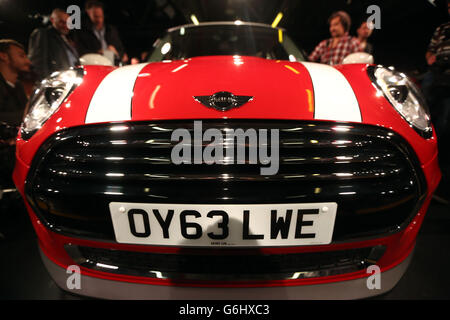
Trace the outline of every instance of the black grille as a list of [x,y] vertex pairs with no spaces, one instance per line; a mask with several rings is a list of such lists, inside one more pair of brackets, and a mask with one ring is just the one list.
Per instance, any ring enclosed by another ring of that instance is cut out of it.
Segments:
[[382,256],[385,250],[384,246],[371,247],[334,251],[281,254],[263,254],[255,250],[216,250],[209,250],[206,255],[205,250],[182,250],[175,254],[166,254],[116,250],[70,245],[65,248],[73,259],[81,266],[106,272],[140,276],[167,278],[174,280],[282,280],[288,279],[327,276],[358,271],[376,263]]
[[171,142],[171,133],[177,128],[193,129],[193,121],[173,121],[91,125],[67,129],[55,134],[43,144],[34,160],[26,182],[27,199],[47,226],[58,232],[97,239],[115,240],[108,206],[110,202],[221,204],[306,203],[317,202],[337,202],[338,208],[333,237],[333,242],[394,232],[402,228],[417,211],[426,191],[426,184],[416,156],[406,142],[394,132],[380,127],[329,122],[273,121],[235,121],[215,120],[203,122],[203,129],[216,128],[224,131],[230,128],[279,129],[280,141],[280,166],[277,175],[265,176],[260,175],[261,164],[190,164],[174,165],[170,159],[171,151],[176,142]]

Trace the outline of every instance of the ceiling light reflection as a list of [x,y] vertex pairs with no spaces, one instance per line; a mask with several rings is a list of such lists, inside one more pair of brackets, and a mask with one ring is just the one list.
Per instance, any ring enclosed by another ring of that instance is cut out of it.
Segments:
[[188,66],[188,64],[184,64],[180,66],[171,71],[173,73],[177,72],[182,69]]
[[165,55],[171,50],[171,43],[168,42],[164,44],[161,48],[161,52],[164,56]]
[[199,22],[197,18],[193,13],[190,17],[192,21],[195,25],[199,25]]
[[111,269],[116,270],[120,268],[117,266],[109,265],[101,263],[96,263],[97,268],[98,267]]
[[279,12],[273,22],[271,26],[274,28],[277,26],[283,17],[283,13]]

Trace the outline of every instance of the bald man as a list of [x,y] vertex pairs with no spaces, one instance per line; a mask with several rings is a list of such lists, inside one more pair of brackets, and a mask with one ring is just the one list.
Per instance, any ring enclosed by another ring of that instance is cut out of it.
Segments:
[[47,28],[40,28],[33,31],[29,40],[29,57],[32,63],[33,69],[40,79],[44,78],[55,71],[64,70],[79,64],[79,57],[71,37],[70,31],[67,25],[67,20],[69,19],[69,15],[61,9],[56,9],[52,11],[50,18],[51,25]]

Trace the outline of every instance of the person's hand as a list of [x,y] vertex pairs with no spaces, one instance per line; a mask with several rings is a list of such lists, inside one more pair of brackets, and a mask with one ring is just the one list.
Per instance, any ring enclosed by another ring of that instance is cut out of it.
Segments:
[[145,51],[141,53],[141,61],[146,61],[148,57],[149,53],[148,51]]
[[0,146],[12,146],[16,145],[16,139],[14,138],[13,138],[6,140],[0,139]]
[[10,146],[14,146],[16,143],[16,136],[19,129],[19,128],[16,127],[8,124],[4,122],[0,122],[0,146],[3,147]]
[[428,54],[426,58],[427,62],[427,64],[431,66],[432,65],[436,62],[436,56],[433,54]]
[[108,50],[112,51],[118,58],[119,56],[119,54],[115,47],[113,45],[109,45],[108,48]]

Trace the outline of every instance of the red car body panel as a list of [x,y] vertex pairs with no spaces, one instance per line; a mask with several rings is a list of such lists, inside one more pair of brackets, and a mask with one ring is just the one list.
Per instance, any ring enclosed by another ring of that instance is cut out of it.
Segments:
[[[314,120],[314,91],[309,73],[302,64],[284,61],[274,61],[251,57],[241,57],[237,60],[232,57],[203,57],[181,61],[154,63],[148,64],[141,72],[136,80],[132,108],[132,121],[190,119],[263,119]],[[430,139],[421,139],[414,129],[409,126],[371,82],[367,75],[367,65],[341,65],[336,67],[349,81],[359,102],[363,123],[385,127],[399,133],[412,146],[423,165],[430,163],[437,157],[437,144],[435,135]],[[67,128],[84,125],[89,104],[96,89],[106,75],[115,68],[112,67],[86,66],[83,82],[66,100],[59,109],[27,143],[19,136],[17,140],[17,156],[26,166],[30,165],[36,151],[47,138],[56,132]],[[250,91],[256,98],[243,108],[231,110],[225,114],[213,109],[202,107],[193,99],[193,95],[205,95],[223,90],[224,86],[231,91],[244,95]],[[436,186],[440,178],[440,170],[432,180],[432,186]],[[203,79],[200,83],[195,82],[191,79]],[[19,189],[24,180],[19,179]],[[275,99],[272,92],[278,92]],[[179,69],[183,64],[188,67]]]
[[[213,119],[217,118],[236,119],[301,119],[308,120],[313,119],[313,89],[311,79],[307,70],[302,64],[283,61],[269,61],[265,59],[250,57],[235,58],[227,56],[220,57],[202,57],[168,63],[149,64],[142,71],[135,84],[135,94],[133,98],[132,117],[135,121],[145,120],[190,119]],[[244,108],[236,108],[224,113],[215,109],[199,108],[199,103],[192,98],[195,95],[209,95],[225,89],[237,95],[251,95],[255,98],[246,104]]]
[[436,157],[437,153],[437,144],[435,135],[430,139],[418,139],[418,135],[413,128],[407,124],[394,108],[390,104],[383,95],[378,92],[375,86],[367,76],[367,65],[341,65],[336,67],[347,79],[352,86],[359,103],[362,115],[363,123],[386,127],[398,133],[407,140],[409,144],[413,147],[422,164],[426,164]]
[[[395,267],[411,254],[415,244],[415,239],[422,223],[429,204],[430,198],[423,205],[416,217],[404,231],[389,237],[353,243],[318,246],[291,247],[279,248],[259,248],[260,253],[272,254],[312,252],[347,249],[357,247],[368,247],[378,245],[387,245],[386,253],[378,264],[382,273]],[[293,286],[317,284],[330,282],[345,281],[366,277],[370,275],[365,270],[336,276],[292,280],[248,281],[225,282],[199,281],[192,282],[188,281],[177,281],[165,279],[156,279],[124,275],[120,275],[97,271],[82,267],[82,275],[96,277],[109,280],[139,283],[147,284],[208,287],[256,287],[279,286]],[[115,244],[84,240],[63,236],[47,230],[32,212],[31,208],[27,205],[33,225],[37,233],[40,246],[46,256],[56,264],[65,269],[75,263],[63,248],[66,244],[130,251],[165,253],[177,253],[181,248]]]
[[29,165],[36,151],[43,142],[51,135],[58,131],[68,128],[84,124],[86,115],[92,96],[100,83],[108,73],[115,69],[114,67],[90,66],[89,68],[85,68],[83,81],[80,85],[63,103],[55,113],[32,138],[27,143],[22,139],[20,133],[17,142],[17,157]]

